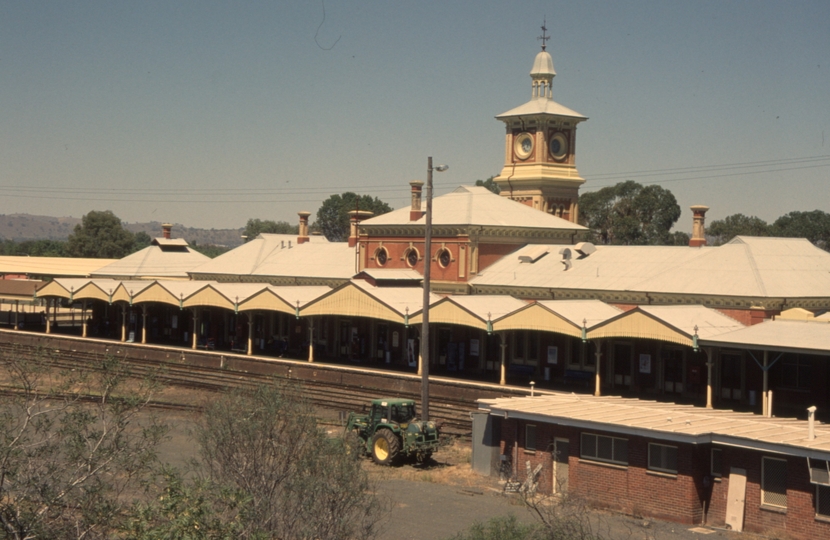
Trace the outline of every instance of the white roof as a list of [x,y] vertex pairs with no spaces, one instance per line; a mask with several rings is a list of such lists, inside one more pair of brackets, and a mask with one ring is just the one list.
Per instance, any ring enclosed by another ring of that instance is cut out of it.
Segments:
[[117,259],[54,257],[6,256],[0,256],[0,274],[29,274],[49,276],[76,276],[85,277],[100,268],[117,261]]
[[273,277],[274,276],[350,279],[355,273],[355,249],[344,242],[332,243],[315,236],[310,237],[312,241],[301,244],[296,244],[296,236],[290,235],[262,234],[256,238],[193,269],[191,274]]
[[814,246],[807,239],[738,237],[724,246],[695,248],[680,246],[596,246],[596,251],[588,257],[571,259],[572,267],[566,271],[558,252],[562,246],[550,246],[550,253],[531,264],[519,262],[519,257],[539,248],[530,244],[492,264],[469,282],[473,285],[491,285],[569,289],[603,290],[755,297],[830,297],[830,254]]
[[556,102],[551,99],[540,97],[532,100],[520,106],[500,114],[495,117],[501,120],[511,117],[519,116],[542,115],[553,115],[570,117],[578,119],[579,122],[588,118],[579,113]]
[[763,417],[752,413],[739,413],[729,410],[713,409],[627,398],[554,393],[546,393],[536,397],[479,399],[479,407],[495,415],[537,422],[545,422],[576,427],[587,431],[595,430],[662,440],[699,444],[710,443],[783,453],[826,460],[830,455],[830,426],[817,421],[815,428],[816,438],[808,441],[808,422],[801,420]]
[[460,306],[484,321],[494,321],[519,309],[527,306],[527,302],[508,295],[454,295],[446,299]]
[[[407,313],[411,315],[423,309],[423,298],[424,290],[419,287],[376,287],[363,280],[352,280],[352,283],[370,295],[376,298],[384,304],[398,312],[402,316]],[[430,292],[430,306],[442,299],[440,296]]]
[[[481,186],[461,186],[452,192],[435,198],[433,202],[433,225],[440,225],[508,227],[534,229],[587,230],[586,228],[563,219],[540,211],[496,194]],[[415,221],[410,221],[411,206],[403,208],[363,221],[360,227],[369,227],[377,225],[425,224],[425,216]],[[425,209],[426,201],[424,200],[421,207]]]
[[764,322],[700,341],[700,345],[705,345],[785,352],[797,352],[830,355],[830,323],[815,321],[775,320]]
[[637,308],[643,312],[647,313],[690,336],[696,333],[701,338],[707,338],[745,328],[745,326],[736,320],[714,309],[699,305],[655,306],[642,305]]
[[152,245],[101,268],[91,273],[92,277],[112,277],[129,278],[154,277],[170,278],[174,277],[187,278],[190,270],[210,260],[210,258],[188,247],[177,244],[170,244],[177,246],[175,250],[167,250],[159,245]]
[[153,239],[153,244],[161,246],[167,246],[180,247],[189,245],[185,239],[179,238],[174,239],[170,238],[158,237]]
[[410,268],[366,268],[360,272],[376,280],[409,281],[422,281],[423,277],[420,273]]
[[621,314],[622,310],[599,300],[594,300],[551,300],[537,301],[537,303],[545,307],[578,327],[582,327],[585,320],[585,326],[589,328],[599,323]]

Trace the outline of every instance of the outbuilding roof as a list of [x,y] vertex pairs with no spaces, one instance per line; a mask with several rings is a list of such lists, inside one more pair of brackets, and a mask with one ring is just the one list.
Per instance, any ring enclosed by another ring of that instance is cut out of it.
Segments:
[[816,437],[812,441],[808,437],[808,421],[765,417],[751,413],[741,413],[730,410],[712,409],[629,398],[553,393],[545,393],[534,397],[483,399],[478,400],[479,408],[493,415],[542,423],[550,423],[619,434],[646,437],[651,439],[699,444],[711,443],[826,460],[830,457],[830,426],[816,421],[815,428]]
[[[174,239],[155,239],[154,244],[134,253],[100,268],[91,273],[92,277],[153,279],[158,278],[172,278],[187,279],[190,270],[210,260],[210,258],[190,248],[184,240]],[[164,240],[160,245],[158,240]]]
[[0,274],[31,275],[57,277],[86,277],[96,270],[117,261],[117,259],[54,257],[4,256],[0,256]]

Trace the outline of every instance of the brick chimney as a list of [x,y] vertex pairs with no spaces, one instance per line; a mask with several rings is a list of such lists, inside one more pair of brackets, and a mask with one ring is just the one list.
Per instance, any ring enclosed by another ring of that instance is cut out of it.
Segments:
[[705,215],[709,208],[709,207],[701,205],[690,206],[693,213],[693,225],[692,236],[689,242],[689,247],[698,247],[706,245],[705,230]]
[[163,238],[167,239],[171,239],[171,236],[172,224],[168,223],[164,223],[163,225],[162,223],[162,234]]
[[298,245],[309,241],[308,223],[309,217],[311,213],[307,211],[298,211],[299,221],[299,228],[297,242]]
[[422,217],[425,212],[421,210],[422,192],[424,182],[419,180],[410,181],[411,191],[411,202],[410,221],[416,221]]
[[373,212],[362,210],[353,210],[348,212],[350,220],[350,235],[348,239],[348,243],[349,247],[354,247],[358,241],[358,226],[359,222],[369,218],[373,215]]

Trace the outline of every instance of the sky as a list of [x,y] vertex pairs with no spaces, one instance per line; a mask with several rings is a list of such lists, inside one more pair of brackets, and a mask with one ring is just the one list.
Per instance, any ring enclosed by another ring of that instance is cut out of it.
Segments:
[[764,0],[563,2],[333,0],[221,2],[209,1],[0,1],[0,212],[79,217],[92,210],[111,210],[125,222],[164,221],[205,228],[242,228],[249,218],[296,221],[298,210],[315,211],[328,195],[349,191],[376,196],[397,208],[409,205],[409,181],[426,178],[427,156],[450,169],[435,176],[436,196],[499,173],[504,163],[504,125],[493,117],[530,100],[530,72],[544,20],[551,38],[547,46],[555,64],[554,100],[590,118],[577,131],[576,160],[585,193],[629,179],[670,189],[684,211],[675,230],[691,231],[690,205],[708,205],[707,223],[739,212],[771,221],[791,211],[830,210],[830,2]]

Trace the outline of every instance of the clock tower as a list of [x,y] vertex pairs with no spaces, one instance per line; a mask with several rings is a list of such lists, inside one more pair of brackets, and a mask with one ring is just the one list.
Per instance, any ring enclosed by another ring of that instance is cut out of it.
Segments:
[[555,75],[552,58],[546,50],[546,27],[542,25],[542,50],[537,55],[530,73],[532,81],[532,94],[529,102],[497,116],[506,126],[505,166],[495,180],[501,190],[501,195],[525,204],[531,207],[576,223],[578,219],[578,189],[586,181],[579,176],[575,163],[576,126],[588,118],[554,101],[552,93],[552,81]]

